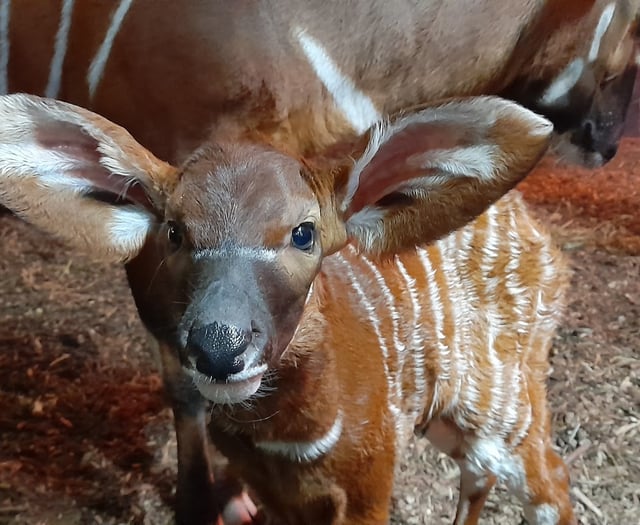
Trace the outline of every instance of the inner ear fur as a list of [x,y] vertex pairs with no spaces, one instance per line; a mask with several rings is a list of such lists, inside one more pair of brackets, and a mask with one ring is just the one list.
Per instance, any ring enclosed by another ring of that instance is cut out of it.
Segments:
[[389,255],[429,243],[470,222],[511,189],[530,171],[547,149],[552,130],[551,122],[516,104],[493,96],[451,100],[421,109],[414,113],[406,112],[386,127],[382,126],[375,130],[364,155],[359,157],[349,177],[346,201],[342,203],[348,236],[356,240],[361,249],[372,254]]

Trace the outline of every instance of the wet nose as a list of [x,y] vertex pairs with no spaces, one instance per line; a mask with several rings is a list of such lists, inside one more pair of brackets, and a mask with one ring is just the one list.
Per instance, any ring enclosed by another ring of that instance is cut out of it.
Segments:
[[195,360],[196,370],[216,380],[224,380],[230,375],[242,371],[245,365],[244,361],[240,356],[244,353],[251,341],[251,331],[240,328],[236,326],[213,322],[215,323],[192,329],[188,335],[187,346],[190,353]]

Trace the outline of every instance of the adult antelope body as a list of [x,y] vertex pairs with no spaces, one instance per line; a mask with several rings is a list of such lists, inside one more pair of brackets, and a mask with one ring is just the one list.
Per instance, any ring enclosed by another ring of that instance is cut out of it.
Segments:
[[121,0],[117,2],[0,0],[0,92],[25,92],[63,99],[94,110],[127,128],[141,143],[166,160],[180,162],[207,139],[212,126],[224,120],[240,125],[240,130],[289,142],[292,150],[313,153],[345,137],[360,134],[381,117],[412,106],[452,96],[503,94],[548,117],[563,136],[559,141],[561,155],[594,166],[604,163],[615,153],[635,76],[632,35],[638,0],[519,0],[507,2],[434,0],[408,3],[397,0],[226,1],[222,0]]
[[[230,461],[230,471],[255,489],[267,517],[284,524],[387,524],[395,462],[410,432],[423,432],[459,462],[462,474],[456,523],[476,524],[486,496],[497,479],[503,481],[521,498],[530,524],[574,524],[566,467],[551,447],[550,422],[545,396],[547,355],[566,282],[565,269],[549,239],[529,217],[519,196],[513,193],[492,205],[530,170],[547,147],[552,128],[550,122],[515,104],[498,98],[459,99],[404,114],[365,133],[352,156],[338,159],[293,156],[272,146],[248,141],[222,141],[203,146],[179,170],[157,159],[120,128],[86,110],[60,102],[21,95],[0,96],[0,192],[6,203],[36,224],[80,246],[128,259],[127,270],[141,318],[169,357],[169,366],[188,376],[195,388],[175,416],[203,424],[203,400],[211,405],[210,437]],[[179,523],[210,523],[206,464],[198,430],[179,452],[189,470],[183,470]],[[419,247],[404,233],[426,218],[432,226]],[[75,220],[64,218],[61,209],[71,210]],[[438,240],[445,231],[462,228]]]

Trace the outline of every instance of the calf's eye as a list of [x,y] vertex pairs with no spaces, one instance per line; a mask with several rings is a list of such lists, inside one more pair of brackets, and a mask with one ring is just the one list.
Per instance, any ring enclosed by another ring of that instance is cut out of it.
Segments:
[[181,227],[174,221],[170,220],[167,223],[167,236],[168,242],[172,250],[175,251],[181,247],[183,240],[183,235]]
[[304,222],[292,229],[291,242],[292,246],[303,251],[310,251],[313,249],[315,237],[315,228],[313,223],[309,222]]

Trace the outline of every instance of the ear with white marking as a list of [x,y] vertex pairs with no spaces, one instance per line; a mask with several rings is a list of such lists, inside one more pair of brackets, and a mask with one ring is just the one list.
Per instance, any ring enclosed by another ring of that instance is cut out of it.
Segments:
[[134,257],[142,247],[147,235],[155,220],[155,210],[162,210],[164,197],[175,182],[175,169],[155,157],[139,144],[122,128],[91,112],[63,102],[19,94],[0,96],[0,202],[33,224],[94,254],[114,256],[121,261]]
[[341,210],[349,238],[355,239],[364,251],[376,253],[392,253],[434,240],[472,220],[508,191],[530,171],[547,148],[553,127],[547,120],[516,104],[496,97],[478,97],[451,101],[404,115],[387,124],[378,125],[370,131],[367,148],[350,172],[341,204]]

